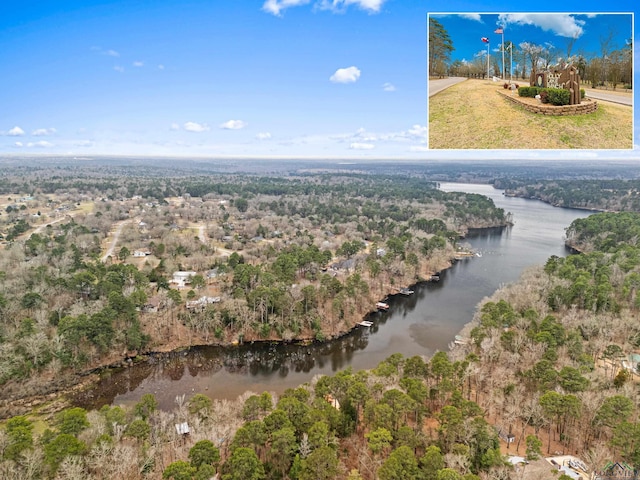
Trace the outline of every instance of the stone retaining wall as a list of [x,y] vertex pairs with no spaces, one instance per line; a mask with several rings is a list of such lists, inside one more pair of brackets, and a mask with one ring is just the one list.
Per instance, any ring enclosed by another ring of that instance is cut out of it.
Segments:
[[516,95],[512,96],[501,91],[498,91],[503,97],[516,104],[520,105],[528,111],[538,114],[559,116],[578,115],[591,113],[597,110],[599,104],[594,100],[587,100],[583,99],[581,104],[575,105],[556,106],[552,105],[539,103],[537,104],[530,104],[523,101]]

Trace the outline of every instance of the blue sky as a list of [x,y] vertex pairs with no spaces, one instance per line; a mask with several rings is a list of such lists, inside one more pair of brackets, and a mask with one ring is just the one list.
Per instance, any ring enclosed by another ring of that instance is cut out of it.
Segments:
[[[2,69],[0,96],[0,154],[56,154],[82,157],[101,154],[227,157],[360,158],[436,159],[449,153],[426,151],[426,36],[427,14],[437,12],[429,2],[396,0],[55,0],[33,0],[25,2],[0,2],[0,62]],[[447,11],[478,12],[481,6],[470,1],[447,1]],[[490,0],[482,4],[482,11],[498,12],[511,4],[504,1]],[[600,3],[583,1],[573,7],[581,11],[597,10]],[[615,2],[619,11],[633,12],[632,1]],[[634,152],[612,152],[614,158],[632,158]],[[577,157],[604,156],[603,152],[573,153]],[[640,123],[636,109],[636,144]],[[475,152],[464,152],[465,158],[473,158]],[[497,43],[498,35],[486,32]],[[530,152],[537,157],[550,153]]]
[[[483,36],[489,39],[489,50],[493,57],[502,55],[500,47],[503,36],[494,32],[502,26],[505,42],[511,41],[517,47],[524,42],[540,45],[555,53],[554,58],[562,57],[566,58],[569,44],[572,40],[571,56],[581,55],[588,59],[601,56],[601,40],[608,40],[610,50],[623,50],[632,36],[632,14],[603,14],[599,15],[520,13],[488,14],[476,14],[467,13],[450,15],[436,14],[432,15],[447,29],[455,49],[451,54],[451,59],[471,62],[479,56],[485,56],[488,45],[480,40]],[[505,53],[506,77],[509,73],[509,51]],[[514,72],[517,67],[517,61],[513,61]]]

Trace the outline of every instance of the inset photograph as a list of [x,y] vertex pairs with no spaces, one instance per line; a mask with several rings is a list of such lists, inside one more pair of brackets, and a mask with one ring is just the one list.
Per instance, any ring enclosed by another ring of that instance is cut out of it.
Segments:
[[541,13],[428,13],[428,144],[430,149],[633,149],[633,13]]

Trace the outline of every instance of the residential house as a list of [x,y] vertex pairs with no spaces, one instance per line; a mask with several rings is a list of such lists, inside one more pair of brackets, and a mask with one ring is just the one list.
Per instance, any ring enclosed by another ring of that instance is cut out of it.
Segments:
[[179,288],[183,288],[187,286],[187,285],[191,283],[191,277],[195,276],[198,273],[194,271],[177,271],[173,273],[173,277],[171,283],[175,284]]

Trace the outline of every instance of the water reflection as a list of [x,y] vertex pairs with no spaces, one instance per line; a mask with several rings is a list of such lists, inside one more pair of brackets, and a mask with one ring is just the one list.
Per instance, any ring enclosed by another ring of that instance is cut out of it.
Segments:
[[248,344],[232,348],[198,347],[186,352],[151,357],[151,361],[111,373],[93,390],[76,399],[77,404],[88,407],[98,407],[105,404],[135,403],[145,393],[155,394],[162,408],[173,408],[176,395],[203,392],[215,398],[234,398],[248,390],[280,392],[308,381],[316,374],[331,374],[350,366],[355,370],[372,368],[393,353],[400,352],[407,357],[414,355],[430,356],[436,351],[445,349],[465,323],[471,320],[477,304],[486,296],[491,294],[502,284],[517,280],[523,269],[531,265],[544,263],[550,255],[565,256],[564,230],[575,218],[587,216],[589,212],[555,208],[538,201],[504,197],[490,186],[441,184],[442,188],[483,194],[493,198],[496,205],[514,214],[514,227],[470,231],[464,241],[483,256],[459,260],[452,269],[440,273],[440,282],[428,282],[412,287],[415,293],[410,296],[397,295],[388,297],[389,311],[372,313],[366,318],[374,323],[369,329],[360,327],[344,337],[327,343],[306,345]]

